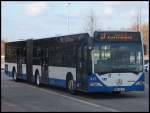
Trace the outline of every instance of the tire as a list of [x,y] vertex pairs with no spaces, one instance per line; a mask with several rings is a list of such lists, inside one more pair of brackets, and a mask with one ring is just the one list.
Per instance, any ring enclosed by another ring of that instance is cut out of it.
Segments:
[[69,79],[67,82],[67,88],[70,94],[75,94],[74,82],[73,79]]
[[14,81],[18,81],[17,76],[17,74],[15,70],[13,70],[12,74],[13,72],[13,79]]
[[40,75],[38,73],[36,76],[35,82],[36,86],[40,87],[41,86],[40,79]]

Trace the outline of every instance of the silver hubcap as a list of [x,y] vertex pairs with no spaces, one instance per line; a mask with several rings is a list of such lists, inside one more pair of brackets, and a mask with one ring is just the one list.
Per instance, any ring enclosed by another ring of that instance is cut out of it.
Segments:
[[40,84],[39,79],[39,75],[37,75],[37,77],[36,82],[38,86]]
[[14,80],[16,80],[16,72],[14,72]]
[[68,88],[71,92],[73,89],[73,80],[69,80],[68,84]]

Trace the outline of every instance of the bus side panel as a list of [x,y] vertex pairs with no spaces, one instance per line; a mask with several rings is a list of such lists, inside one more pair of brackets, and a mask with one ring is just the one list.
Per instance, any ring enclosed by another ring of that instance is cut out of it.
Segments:
[[[4,70],[6,71],[5,72],[7,76],[12,77],[13,77],[12,70],[13,72],[13,66],[15,69],[17,73],[17,63],[9,63],[7,62],[4,64],[8,66],[4,68],[8,68]],[[22,72],[21,76],[18,76],[17,78],[25,80],[27,80],[26,69],[26,64],[22,64],[22,68],[23,66],[22,71]]]
[[26,65],[27,64],[22,64],[22,72],[20,77],[19,75],[19,79],[27,80]]
[[62,87],[66,87],[66,78],[68,72],[69,74],[69,71],[72,75],[75,82],[76,80],[76,68],[67,67],[63,67],[49,66],[48,68],[49,80],[49,84],[58,86]]
[[[10,76],[11,78],[13,75],[12,75],[13,67],[15,67],[17,73],[17,63],[9,63],[9,62],[5,62],[5,72],[6,72],[6,75]],[[6,67],[6,65],[8,66]],[[6,68],[7,68],[7,69]]]

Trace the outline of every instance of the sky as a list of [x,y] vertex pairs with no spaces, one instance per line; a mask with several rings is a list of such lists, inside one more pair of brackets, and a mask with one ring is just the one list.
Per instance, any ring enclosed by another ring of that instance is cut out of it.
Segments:
[[[93,13],[96,19],[96,30],[119,30],[122,28],[127,28],[132,25],[136,22],[136,18],[139,11],[139,7],[141,7],[141,23],[149,23],[149,2],[147,1],[136,1],[138,2],[132,1],[122,1],[116,2],[108,1],[110,2],[98,1],[93,2],[91,1],[62,1],[64,2],[58,1],[60,2],[54,1],[31,1],[27,2],[23,1],[18,2],[12,1],[2,1],[1,4],[1,24],[2,22],[1,29],[2,34],[1,37],[6,41],[12,41],[23,40],[31,38],[35,39],[42,38],[72,34],[88,32],[87,30],[86,32],[86,26],[89,26],[88,25],[87,21],[91,11],[93,11]],[[69,20],[69,25],[68,22],[68,18]]]

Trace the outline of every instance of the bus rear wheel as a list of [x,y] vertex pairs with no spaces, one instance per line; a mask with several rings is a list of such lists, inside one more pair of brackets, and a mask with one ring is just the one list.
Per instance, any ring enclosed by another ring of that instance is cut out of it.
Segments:
[[15,81],[19,80],[17,78],[17,74],[15,70],[13,70],[13,73],[12,71],[14,81]]
[[36,78],[35,82],[38,87],[41,85],[40,82],[40,77],[38,73],[36,76]]

